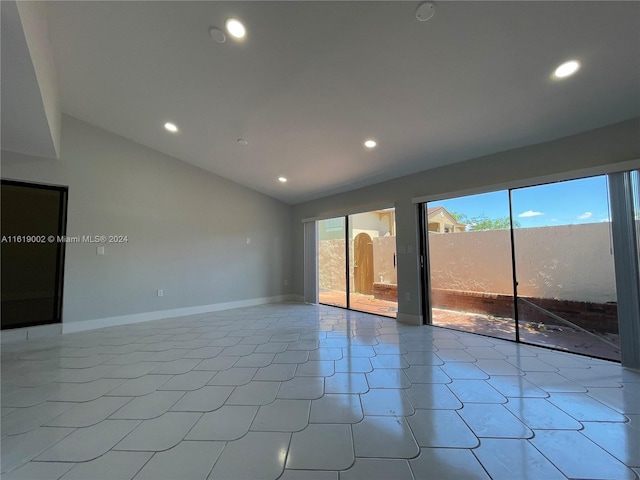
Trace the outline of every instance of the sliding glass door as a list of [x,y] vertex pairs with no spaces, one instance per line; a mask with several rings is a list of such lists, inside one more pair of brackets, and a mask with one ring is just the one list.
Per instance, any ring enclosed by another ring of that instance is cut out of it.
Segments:
[[430,202],[423,207],[423,226],[428,245],[429,289],[431,323],[436,325],[615,360],[620,360],[614,260],[612,247],[607,176],[594,177]]
[[397,303],[395,209],[389,208],[318,221],[318,265],[319,303],[386,316],[396,317]]
[[349,229],[349,276],[350,280],[349,303],[349,309],[386,316],[395,317],[397,312],[396,247],[395,224],[395,209],[390,208],[351,215],[348,217]]
[[347,261],[346,244],[346,222],[344,217],[339,217],[318,221],[318,267],[319,303],[347,308],[347,279],[345,275],[345,266]]
[[459,329],[514,340],[516,333],[513,311],[513,288],[509,206],[507,190],[456,198],[430,203],[425,211],[429,251],[431,312],[433,325]]
[[602,358],[619,359],[620,354],[614,260],[611,236],[607,176],[600,176],[576,180],[516,189],[511,192],[512,209],[521,221],[523,227],[514,230],[514,251],[516,270],[518,302],[518,320],[521,327],[520,336],[523,341]]

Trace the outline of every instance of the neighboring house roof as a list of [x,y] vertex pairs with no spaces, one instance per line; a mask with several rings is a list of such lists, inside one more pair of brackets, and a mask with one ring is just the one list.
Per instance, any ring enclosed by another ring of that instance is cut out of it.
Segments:
[[441,214],[449,219],[449,220],[454,226],[459,227],[466,230],[466,224],[458,222],[453,215],[449,212],[442,206],[438,206],[434,207],[429,207],[427,212],[429,221]]

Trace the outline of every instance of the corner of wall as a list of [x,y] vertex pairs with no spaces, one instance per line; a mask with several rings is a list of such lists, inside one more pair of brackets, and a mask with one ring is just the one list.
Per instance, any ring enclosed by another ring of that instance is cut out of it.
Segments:
[[418,315],[399,312],[398,311],[396,319],[398,323],[418,326],[422,325],[422,315]]

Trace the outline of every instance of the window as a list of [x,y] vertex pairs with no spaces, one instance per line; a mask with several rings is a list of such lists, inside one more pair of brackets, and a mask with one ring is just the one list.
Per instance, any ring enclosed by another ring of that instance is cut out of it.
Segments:
[[607,175],[428,202],[423,208],[423,225],[428,225],[427,212],[442,211],[467,228],[459,228],[456,235],[442,236],[433,233],[431,228],[423,228],[423,236],[428,247],[428,291],[430,320],[432,324],[619,361],[621,353],[618,319],[615,264],[613,252]]

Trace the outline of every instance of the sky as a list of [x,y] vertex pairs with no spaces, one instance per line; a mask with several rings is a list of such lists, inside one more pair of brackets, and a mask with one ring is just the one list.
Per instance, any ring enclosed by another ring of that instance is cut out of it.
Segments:
[[[608,188],[606,175],[512,190],[513,215],[522,228],[574,224],[595,223],[609,220]],[[462,197],[441,201],[429,202],[428,207],[443,206],[450,212],[464,213],[470,217],[484,215],[492,219],[509,216],[508,191],[504,190],[485,194]]]

